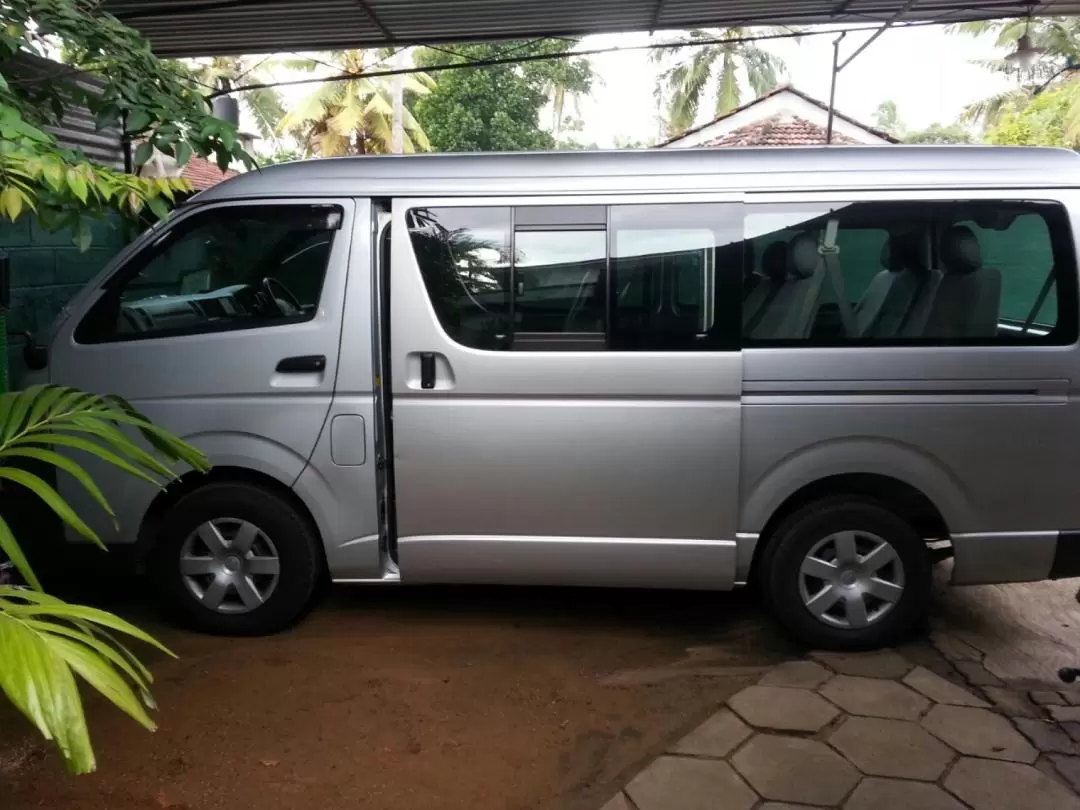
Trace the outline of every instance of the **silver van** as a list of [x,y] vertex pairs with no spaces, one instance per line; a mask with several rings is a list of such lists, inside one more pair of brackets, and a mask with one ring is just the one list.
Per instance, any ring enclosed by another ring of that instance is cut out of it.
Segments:
[[191,473],[161,492],[101,466],[92,469],[121,517],[119,533],[71,481],[62,492],[109,542],[136,546],[166,599],[198,627],[226,633],[271,633],[299,616],[323,576],[344,584],[496,583],[724,590],[754,582],[785,628],[810,645],[851,649],[889,643],[924,617],[933,563],[950,556],[956,585],[1080,576],[1080,429],[1076,228],[1080,210],[1080,155],[1036,148],[890,147],[346,158],[289,164],[244,174],[197,196],[131,246],[75,299],[51,328],[44,380],[124,396],[147,415],[205,450],[215,467],[210,475]]

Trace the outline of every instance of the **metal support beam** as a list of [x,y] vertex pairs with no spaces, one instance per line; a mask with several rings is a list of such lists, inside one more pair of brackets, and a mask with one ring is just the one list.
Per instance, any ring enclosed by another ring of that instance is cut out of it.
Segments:
[[357,4],[361,7],[371,21],[388,40],[392,42],[396,40],[395,36],[383,22],[379,18],[366,0],[356,0]]
[[[834,121],[835,115],[835,97],[838,74],[875,41],[901,19],[911,8],[915,6],[918,0],[907,0],[903,7],[892,17],[882,25],[848,57],[841,62],[839,55],[840,44],[846,34],[842,33],[833,41],[833,61],[826,133],[826,145],[832,143]],[[839,13],[846,9],[849,4],[850,0],[846,0],[836,7],[835,12]]]
[[660,16],[665,0],[656,0],[651,17],[651,22],[649,28],[649,32],[650,34],[654,33],[658,26]]
[[846,59],[835,68],[837,72],[842,70],[876,40],[902,18],[919,0],[908,0],[902,9],[880,27],[860,46]]
[[840,69],[839,62],[839,53],[840,45],[846,34],[842,32],[836,38],[833,43],[833,60],[826,132],[826,145],[830,145],[832,142],[835,112],[835,97],[837,80]]

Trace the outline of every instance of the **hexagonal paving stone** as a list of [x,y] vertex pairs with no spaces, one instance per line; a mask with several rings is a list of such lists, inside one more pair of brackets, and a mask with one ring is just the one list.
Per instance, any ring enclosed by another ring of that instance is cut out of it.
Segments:
[[897,682],[873,678],[845,676],[841,675],[830,680],[820,691],[822,695],[850,714],[894,719],[917,720],[931,704],[927,699]]
[[812,732],[820,730],[839,714],[835,708],[815,694],[806,690],[783,687],[751,686],[741,691],[728,701],[730,707],[750,725],[775,730]]
[[676,744],[671,751],[676,753],[721,758],[725,757],[753,732],[733,713],[727,709],[721,709]]
[[756,810],[819,810],[819,808],[814,808],[808,805],[799,805],[781,802],[765,802]]
[[622,792],[617,794],[600,809],[602,810],[633,810],[633,809]]
[[1018,810],[1022,808],[1053,810],[1080,810],[1080,800],[1067,788],[1031,766],[1014,763],[962,758],[952,769],[944,783],[947,789],[976,810]]
[[937,737],[963,754],[987,758],[1029,763],[1034,762],[1038,753],[1010,723],[1007,719],[986,709],[938,705],[922,721],[922,726]]
[[936,780],[955,756],[954,752],[913,722],[875,718],[850,717],[828,737],[828,741],[865,774],[928,781]]
[[759,800],[726,762],[679,757],[662,756],[652,763],[629,783],[625,790],[638,810],[748,810]]
[[759,685],[815,689],[831,677],[831,673],[824,666],[812,661],[790,661],[776,667],[759,681]]
[[857,654],[827,653],[813,653],[814,657],[838,674],[886,679],[901,678],[912,668],[912,664],[900,654],[890,650]]
[[917,667],[903,679],[903,683],[919,692],[934,702],[945,704],[989,708],[989,704],[974,695],[962,687],[953,683],[923,667]]
[[779,801],[823,805],[835,805],[843,799],[859,779],[859,774],[852,765],[822,743],[809,739],[760,734],[753,738],[730,759],[736,769],[764,798]]
[[962,804],[935,785],[891,779],[867,778],[859,785],[844,806],[844,810],[965,810]]

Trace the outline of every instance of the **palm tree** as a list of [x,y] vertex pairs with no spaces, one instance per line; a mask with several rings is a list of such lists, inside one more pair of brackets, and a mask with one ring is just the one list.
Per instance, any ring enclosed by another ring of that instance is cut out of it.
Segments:
[[[782,60],[747,40],[752,34],[751,28],[727,28],[706,30],[696,29],[689,32],[685,47],[657,49],[651,53],[651,60],[665,66],[657,81],[657,95],[666,101],[669,135],[677,135],[689,128],[695,121],[705,92],[711,81],[715,80],[715,95],[712,106],[716,116],[740,106],[742,98],[741,82],[744,78],[756,97],[775,88],[785,67]],[[696,41],[707,41],[732,40],[718,44],[692,45]]]
[[[268,70],[274,63],[269,58],[253,63],[248,57],[218,56],[205,60],[193,60],[188,66],[195,80],[201,85],[200,90],[204,91],[210,88],[220,88],[223,80],[234,86],[269,82]],[[281,96],[274,88],[259,88],[238,94],[240,101],[253,118],[259,135],[279,148],[278,126],[286,111]]]
[[[393,121],[393,77],[365,77],[322,83],[314,92],[288,111],[280,122],[279,129],[293,134],[308,153],[326,157],[353,154],[383,154],[391,152]],[[305,59],[286,63],[290,68],[310,71],[319,66],[330,67],[343,73],[358,74],[371,70],[382,57],[378,52],[361,50],[332,51],[319,60]],[[427,137],[406,104],[404,108],[404,152],[428,151],[430,147]],[[405,75],[404,89],[407,98],[427,94],[436,82],[424,72]]]
[[1019,70],[1004,59],[978,60],[977,64],[991,71],[1016,77],[1016,86],[968,105],[962,113],[962,120],[989,127],[997,124],[1008,111],[1022,107],[1031,101],[1037,89],[1052,79],[1068,65],[1080,62],[1080,19],[1069,17],[1047,17],[971,22],[953,25],[946,29],[951,33],[980,37],[990,35],[995,36],[995,46],[1012,51],[1021,37],[1027,34],[1033,46],[1041,51],[1042,56],[1029,70]]
[[891,100],[887,100],[880,103],[876,109],[874,115],[875,124],[880,129],[896,137],[902,137],[906,129],[899,116],[897,104]]

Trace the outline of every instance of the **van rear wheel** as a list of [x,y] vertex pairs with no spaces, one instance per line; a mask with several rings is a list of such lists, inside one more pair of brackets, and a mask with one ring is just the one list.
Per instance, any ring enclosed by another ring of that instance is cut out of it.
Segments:
[[152,573],[168,609],[189,625],[206,632],[242,635],[270,634],[285,628],[306,609],[318,581],[322,560],[317,537],[307,521],[290,503],[265,488],[242,482],[216,482],[205,485],[180,499],[165,515],[151,561]]
[[766,600],[782,625],[801,642],[816,648],[850,650],[876,648],[896,642],[925,620],[931,584],[931,562],[925,542],[908,523],[877,501],[853,497],[835,497],[816,502],[794,513],[779,526],[763,559]]

